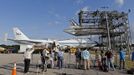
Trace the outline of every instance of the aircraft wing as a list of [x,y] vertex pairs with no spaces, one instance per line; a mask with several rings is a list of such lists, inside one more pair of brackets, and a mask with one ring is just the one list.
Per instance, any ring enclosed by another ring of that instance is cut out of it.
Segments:
[[43,43],[39,41],[26,40],[19,40],[11,39],[7,39],[9,40],[17,43],[24,44],[34,44],[32,43],[37,44]]

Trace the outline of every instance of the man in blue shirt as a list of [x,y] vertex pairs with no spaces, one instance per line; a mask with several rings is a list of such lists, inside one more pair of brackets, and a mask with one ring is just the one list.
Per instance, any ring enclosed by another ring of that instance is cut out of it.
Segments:
[[134,61],[134,52],[133,50],[132,54],[131,58],[132,56],[132,61]]
[[88,49],[83,49],[82,53],[81,51],[81,56],[84,61],[84,70],[89,69],[90,65],[89,63],[90,55],[89,51],[86,50]]
[[120,62],[120,69],[124,69],[125,67],[125,53],[121,47],[119,54]]
[[63,68],[63,63],[64,57],[64,53],[61,48],[59,48],[58,55],[58,65],[59,69]]

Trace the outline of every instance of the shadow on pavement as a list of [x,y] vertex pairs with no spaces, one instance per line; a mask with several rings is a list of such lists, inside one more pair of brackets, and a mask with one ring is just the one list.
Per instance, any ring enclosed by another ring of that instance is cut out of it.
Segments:
[[[16,66],[17,73],[18,72],[24,73],[23,72],[24,68],[24,63],[16,63],[17,68]],[[12,70],[13,68],[13,64],[15,63],[8,63],[10,64],[0,66],[1,69]],[[36,68],[36,65],[32,64],[30,64],[30,68]],[[28,72],[37,73],[34,71],[30,71]],[[0,74],[0,75],[4,75],[2,74]]]
[[53,72],[54,74],[59,75],[74,75],[72,74],[65,73],[63,72],[61,73],[57,72]]

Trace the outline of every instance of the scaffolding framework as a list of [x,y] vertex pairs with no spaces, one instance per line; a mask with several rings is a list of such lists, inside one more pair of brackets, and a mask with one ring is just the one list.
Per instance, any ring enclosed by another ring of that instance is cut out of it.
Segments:
[[[131,41],[130,39],[131,37],[129,24],[128,17],[128,13],[115,11],[100,11],[98,10],[94,11],[81,11],[78,13],[78,17],[79,19],[78,23],[73,20],[75,22],[71,22],[71,24],[70,28],[63,30],[67,33],[71,34],[75,36],[85,36],[96,35],[100,36],[98,37],[99,43],[103,45],[106,48],[117,50],[118,48],[118,51],[120,47],[126,48],[126,49],[130,50],[130,49],[129,45],[130,47]],[[78,24],[75,24],[76,23]]]

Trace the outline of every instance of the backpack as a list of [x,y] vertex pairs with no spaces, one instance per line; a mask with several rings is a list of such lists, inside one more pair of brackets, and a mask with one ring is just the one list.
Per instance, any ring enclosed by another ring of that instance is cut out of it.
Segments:
[[126,72],[129,74],[134,74],[134,68],[132,68]]

